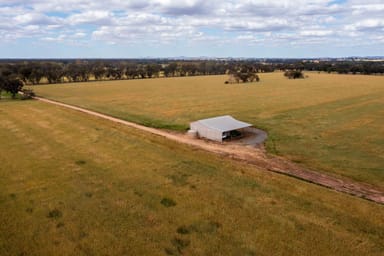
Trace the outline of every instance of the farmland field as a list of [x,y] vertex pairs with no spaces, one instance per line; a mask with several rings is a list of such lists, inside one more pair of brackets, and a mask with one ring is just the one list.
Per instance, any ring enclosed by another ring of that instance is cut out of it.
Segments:
[[[288,177],[260,170],[254,167],[227,159],[124,126],[74,111],[36,101],[0,101],[0,255],[180,255],[381,255],[384,250],[384,210],[383,206]],[[185,117],[177,123],[182,124],[189,118]],[[96,83],[83,88],[98,87]]]
[[261,83],[242,85],[225,85],[226,76],[217,76],[102,82],[51,85],[34,87],[38,95],[101,112],[149,126],[180,130],[185,130],[190,122],[198,119],[228,114],[268,131],[269,139],[266,146],[270,153],[282,155],[296,162],[317,170],[348,177],[384,188],[384,76],[343,75],[308,73],[309,77],[303,80],[289,80],[283,77],[282,73],[268,73],[260,75]]

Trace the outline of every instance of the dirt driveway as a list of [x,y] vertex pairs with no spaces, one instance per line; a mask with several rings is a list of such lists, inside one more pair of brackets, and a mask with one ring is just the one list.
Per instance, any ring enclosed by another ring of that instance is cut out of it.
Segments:
[[231,141],[232,143],[236,144],[252,146],[257,146],[255,147],[263,146],[264,143],[268,137],[267,133],[265,131],[252,127],[248,128],[246,128],[246,131],[241,133],[245,134],[243,135],[245,136],[237,140]]
[[252,143],[260,144],[260,140],[265,141],[267,134],[261,130],[255,129],[254,131],[260,135],[255,137],[253,142],[249,145],[243,145],[245,142],[240,143],[234,142],[219,143],[206,140],[192,138],[185,134],[169,131],[165,131],[140,125],[93,111],[55,101],[39,97],[33,97],[41,101],[75,110],[105,119],[142,130],[154,134],[182,143],[218,154],[230,158],[251,164],[272,172],[279,173],[293,177],[326,187],[345,193],[359,197],[382,204],[384,204],[384,191],[378,188],[366,183],[357,182],[344,177],[338,177],[327,174],[306,169],[283,158],[267,155],[262,147],[256,147]]

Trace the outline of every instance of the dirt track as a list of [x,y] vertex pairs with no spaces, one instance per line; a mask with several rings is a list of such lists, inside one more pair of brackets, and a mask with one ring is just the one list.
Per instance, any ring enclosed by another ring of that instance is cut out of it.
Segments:
[[185,134],[161,130],[140,125],[93,111],[47,99],[39,97],[35,97],[35,99],[75,110],[105,119],[118,123],[129,126],[154,134],[182,143],[222,155],[254,165],[258,166],[266,170],[287,175],[293,177],[326,187],[345,193],[366,199],[377,203],[384,204],[384,191],[369,184],[357,182],[343,177],[337,177],[322,173],[305,169],[285,159],[278,157],[273,157],[267,156],[261,148],[225,143],[221,144],[204,140],[190,138]]

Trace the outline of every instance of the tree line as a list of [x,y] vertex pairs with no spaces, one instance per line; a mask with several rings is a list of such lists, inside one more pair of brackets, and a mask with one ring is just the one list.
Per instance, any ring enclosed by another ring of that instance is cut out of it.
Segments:
[[20,80],[24,84],[33,85],[43,83],[84,82],[92,80],[144,79],[162,77],[175,77],[205,75],[213,75],[230,74],[235,82],[247,82],[260,80],[257,73],[272,72],[276,70],[284,71],[314,71],[345,74],[384,74],[384,61],[340,61],[336,60],[322,61],[312,61],[293,59],[237,59],[197,60],[144,59],[101,60],[89,59],[77,60],[67,59],[62,60],[0,60],[0,77],[4,80]]
[[[176,61],[166,60],[59,60],[11,61],[7,62],[3,60],[0,64],[0,76],[17,78],[27,85],[35,85],[43,83],[47,83],[51,84],[69,82],[86,82],[92,80],[98,81],[103,80],[142,79],[164,77],[176,77],[206,75],[219,75],[231,73],[235,74],[245,68],[253,73],[260,72],[271,72],[275,70],[270,66],[261,63],[242,61],[220,60],[196,60],[192,61],[180,60]],[[254,79],[257,76],[253,75]]]
[[352,74],[375,75],[384,75],[384,61],[366,61],[344,60],[329,60],[323,61],[313,60],[309,61],[305,60],[279,60],[281,61],[271,63],[275,68],[277,70],[285,71],[289,70],[310,71],[314,71],[331,73],[346,74]]
[[201,75],[213,75],[224,74],[227,68],[225,64],[213,61],[197,62],[179,62],[159,63],[155,61],[150,62],[148,61],[120,61],[116,60],[106,61],[101,60],[99,61],[86,60],[74,61],[25,61],[6,63],[0,63],[0,76],[5,77],[16,77],[21,80],[25,84],[55,83],[72,82],[86,82],[90,80],[110,80],[133,79],[140,79],[162,77],[190,76]]

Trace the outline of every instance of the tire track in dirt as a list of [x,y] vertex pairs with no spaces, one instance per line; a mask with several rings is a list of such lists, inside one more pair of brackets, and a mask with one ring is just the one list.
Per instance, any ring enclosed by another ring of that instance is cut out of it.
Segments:
[[228,143],[220,143],[199,139],[190,138],[185,134],[157,129],[148,127],[127,121],[104,114],[79,107],[40,97],[33,97],[37,100],[71,109],[128,126],[157,135],[161,136],[174,141],[212,152],[237,160],[260,167],[266,170],[282,174],[332,189],[336,191],[345,193],[372,201],[380,204],[384,204],[384,190],[369,184],[355,181],[344,177],[338,177],[315,171],[306,169],[281,157],[271,156],[267,156],[262,148],[253,147]]

